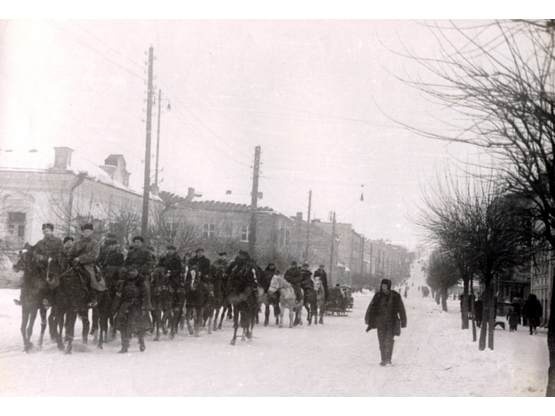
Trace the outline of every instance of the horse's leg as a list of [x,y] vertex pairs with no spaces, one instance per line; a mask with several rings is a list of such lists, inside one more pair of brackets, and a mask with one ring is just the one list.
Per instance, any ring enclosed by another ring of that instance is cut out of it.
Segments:
[[285,308],[283,304],[280,304],[279,317],[279,327],[282,328],[283,326],[283,321],[285,312]]
[[20,331],[23,339],[24,347],[24,352],[26,352],[31,348],[30,337],[29,337],[27,328],[29,323],[30,319],[31,312],[29,311],[28,307],[22,305],[21,308],[22,315],[21,318],[21,322]]
[[217,324],[218,324],[218,320],[220,309],[219,305],[214,308],[213,315],[213,330],[215,331],[218,329]]
[[82,340],[83,344],[87,344],[88,342],[88,337],[90,326],[89,316],[88,309],[86,309],[79,313],[81,318],[83,327],[82,330]]
[[194,335],[194,330],[192,325],[191,324],[191,318],[194,318],[194,311],[192,306],[189,306],[186,308],[185,317],[187,328],[189,335]]
[[65,311],[61,310],[63,309],[59,307],[57,309],[57,316],[56,320],[57,328],[57,336],[56,340],[57,342],[57,346],[59,350],[63,350],[64,349],[64,345],[62,335],[64,323],[64,319]]
[[155,328],[155,336],[152,341],[159,341],[160,335],[160,328],[162,324],[161,320],[162,320],[161,314],[160,310],[157,309],[152,311],[153,319],[153,325]]
[[99,325],[99,307],[98,305],[93,308],[92,309],[92,314],[91,318],[92,322],[91,321],[90,335],[94,336],[93,340],[97,337],[97,333]]
[[58,309],[54,304],[51,308],[50,313],[47,320],[49,332],[50,337],[52,341],[56,342],[57,338],[57,326],[56,319],[57,309]]
[[295,309],[294,307],[290,307],[289,310],[289,328],[293,328],[294,324],[294,320],[296,319],[295,314]]
[[223,320],[225,319],[226,315],[228,312],[228,306],[223,304],[220,317],[220,321],[218,325],[218,329],[222,329]]
[[200,326],[201,328],[203,318],[202,313],[202,308],[196,306],[193,310],[193,320],[194,336],[199,338],[200,334]]
[[233,308],[233,321],[234,332],[233,337],[231,341],[231,345],[235,345],[237,336],[238,326],[239,313],[238,308]]
[[214,310],[213,306],[209,306],[207,307],[208,311],[208,317],[207,328],[208,334],[211,334],[212,332],[213,319],[214,315]]
[[265,304],[265,313],[264,326],[268,326],[269,322],[270,308],[270,304],[269,302]]
[[[39,339],[39,348],[41,348],[43,344],[44,336],[45,330],[46,332],[47,322],[47,310],[44,306],[40,306],[39,309],[40,316],[41,322],[41,329]],[[36,318],[36,314],[35,312],[35,316]],[[33,322],[34,324],[34,320],[33,318]]]

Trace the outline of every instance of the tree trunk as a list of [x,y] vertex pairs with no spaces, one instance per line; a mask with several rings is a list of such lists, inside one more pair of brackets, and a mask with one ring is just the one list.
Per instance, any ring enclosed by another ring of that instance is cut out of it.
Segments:
[[555,289],[555,271],[552,277],[551,291],[550,310],[550,314],[548,324],[548,332],[547,339],[549,355],[548,384],[547,382],[546,397],[555,397]]
[[488,348],[492,350],[494,349],[494,334],[496,318],[496,305],[493,287],[493,285],[490,289],[489,299],[490,309],[490,313],[488,317]]
[[465,278],[463,282],[464,286],[463,294],[461,302],[461,311],[462,329],[468,329],[469,327],[469,321],[468,314],[469,310],[468,306],[469,300],[469,280]]
[[441,302],[442,310],[445,312],[449,311],[448,310],[447,305],[448,293],[447,288],[442,288],[441,291]]
[[475,298],[473,294],[470,297],[471,303],[472,323],[472,334],[473,342],[476,342],[477,340],[476,320],[475,319],[475,304],[474,306]]
[[492,290],[491,279],[486,279],[484,294],[482,300],[483,307],[481,329],[480,333],[479,346],[479,350],[481,351],[485,350],[486,346],[486,337],[488,340],[488,347],[493,350],[493,327],[491,318],[492,314],[491,309],[493,308],[492,295],[493,291]]

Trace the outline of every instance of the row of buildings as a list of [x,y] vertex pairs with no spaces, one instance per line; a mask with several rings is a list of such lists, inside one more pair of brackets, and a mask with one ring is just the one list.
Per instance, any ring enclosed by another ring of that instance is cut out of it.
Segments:
[[[131,189],[124,156],[120,154],[109,154],[102,163],[96,164],[66,146],[43,151],[33,149],[23,152],[0,148],[0,248],[6,252],[15,251],[27,242],[34,243],[42,237],[41,223],[52,222],[60,236],[76,233],[83,222],[92,222],[100,236],[109,231],[116,234],[125,245],[130,237],[140,232],[142,201],[142,192]],[[370,240],[354,230],[351,224],[318,220],[307,221],[300,212],[291,217],[267,207],[256,209],[256,242],[253,254],[262,266],[272,261],[282,270],[293,260],[307,262],[313,267],[324,264],[330,276],[331,284],[347,284],[356,287],[373,286],[376,280],[387,277],[399,283],[408,277],[413,255],[406,249],[381,240]],[[192,187],[184,196],[156,190],[149,197],[149,239],[155,250],[162,250],[167,243],[175,244],[181,252],[202,246],[210,257],[223,250],[234,253],[241,249],[248,249],[252,211],[248,205],[216,201],[200,200]]]

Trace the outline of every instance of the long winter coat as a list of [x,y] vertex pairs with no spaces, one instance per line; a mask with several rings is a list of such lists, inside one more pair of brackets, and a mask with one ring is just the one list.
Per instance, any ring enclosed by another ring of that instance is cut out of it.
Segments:
[[391,290],[387,296],[381,289],[374,296],[367,309],[365,316],[365,322],[369,330],[370,329],[379,328],[384,329],[388,329],[392,328],[394,335],[400,335],[400,329],[406,327],[407,323],[407,317],[401,296],[398,292]]
[[71,263],[71,259],[69,250],[64,250],[62,257],[62,273],[60,276],[60,284],[56,291],[56,306],[65,311],[71,311],[78,312],[85,311],[88,309],[89,295],[90,297],[89,291],[88,282],[83,274],[78,273]]
[[126,274],[126,280],[120,281],[116,293],[114,308],[117,313],[116,322],[116,328],[119,330],[127,330],[130,334],[143,332],[151,328],[152,324],[147,309],[147,293],[144,279],[139,275],[135,279]]
[[523,314],[533,326],[539,326],[541,318],[543,314],[543,309],[541,304],[537,298],[534,294],[530,294],[524,305]]

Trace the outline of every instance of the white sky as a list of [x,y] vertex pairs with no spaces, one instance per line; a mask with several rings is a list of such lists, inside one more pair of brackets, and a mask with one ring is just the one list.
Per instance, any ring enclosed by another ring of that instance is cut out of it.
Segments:
[[[417,21],[14,21],[0,23],[0,147],[26,149],[68,145],[99,165],[110,152],[125,154],[133,188],[142,189],[145,133],[145,52],[150,44],[154,45],[156,84],[172,107],[162,115],[161,140],[162,189],[185,195],[189,186],[196,188],[204,198],[249,203],[252,159],[255,145],[262,145],[261,205],[270,206],[290,216],[301,210],[306,217],[308,189],[313,189],[313,217],[327,219],[328,212],[335,208],[339,222],[350,222],[368,238],[382,238],[414,247],[419,233],[413,222],[423,187],[456,158],[466,161],[476,150],[427,140],[396,126],[383,113],[408,124],[429,125],[440,111],[395,76],[426,76],[414,63],[391,52],[407,48],[433,56],[436,43],[429,30]],[[365,201],[359,200],[363,184]],[[224,195],[227,189],[234,191],[231,197]]]

